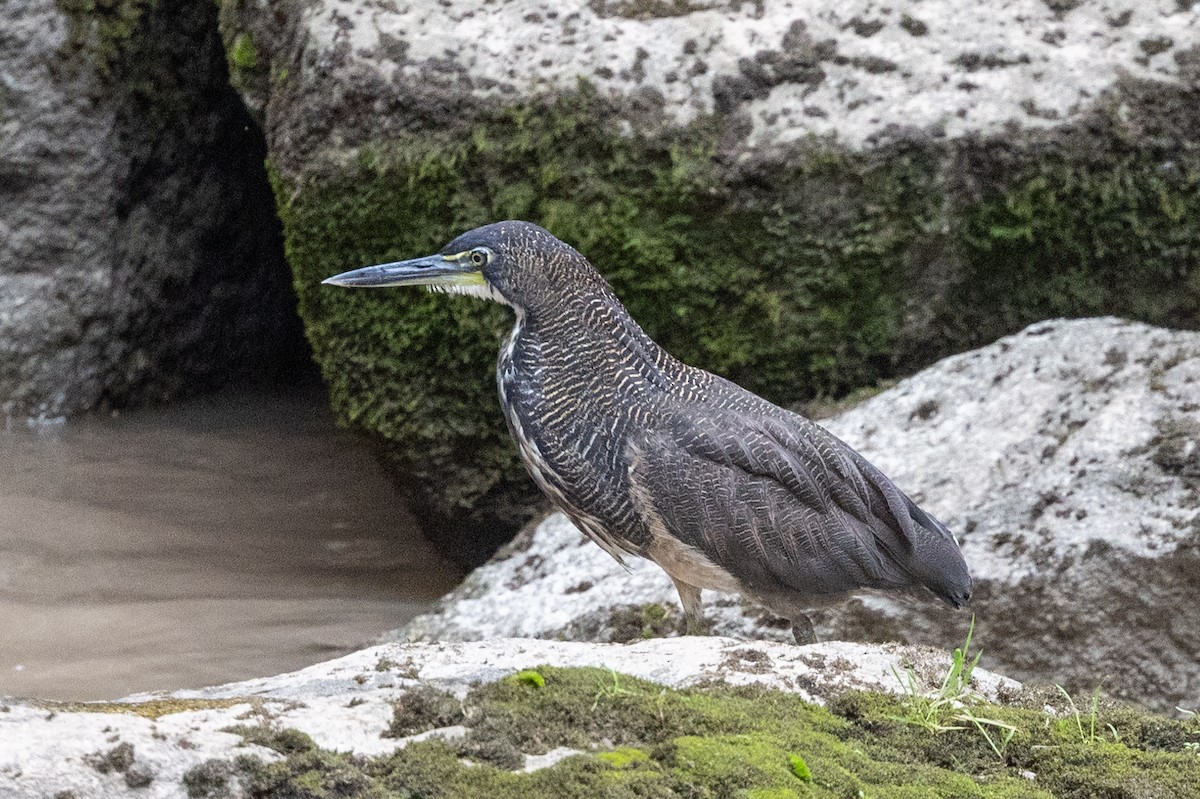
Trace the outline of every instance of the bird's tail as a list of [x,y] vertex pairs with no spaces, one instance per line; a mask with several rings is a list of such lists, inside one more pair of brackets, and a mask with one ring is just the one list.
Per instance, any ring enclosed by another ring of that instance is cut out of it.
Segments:
[[914,527],[912,538],[913,544],[910,567],[911,574],[952,608],[961,608],[969,602],[972,591],[972,580],[966,562],[952,533],[939,521],[905,497],[908,512]]

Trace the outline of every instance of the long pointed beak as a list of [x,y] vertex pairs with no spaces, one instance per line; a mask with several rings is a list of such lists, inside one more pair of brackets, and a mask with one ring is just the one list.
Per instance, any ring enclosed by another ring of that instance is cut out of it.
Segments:
[[436,286],[463,285],[482,285],[485,281],[481,272],[466,259],[448,259],[440,254],[410,260],[366,267],[339,274],[323,280],[323,284],[352,287]]

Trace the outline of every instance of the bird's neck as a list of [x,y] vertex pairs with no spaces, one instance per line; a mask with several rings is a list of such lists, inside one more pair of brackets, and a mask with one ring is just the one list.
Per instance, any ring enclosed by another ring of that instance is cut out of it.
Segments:
[[623,375],[635,375],[654,384],[669,378],[681,365],[646,334],[621,303],[609,291],[598,291],[567,299],[555,306],[519,313],[514,332],[514,345],[522,350],[530,366],[546,369],[561,367],[580,374],[585,370],[596,377],[615,379]]

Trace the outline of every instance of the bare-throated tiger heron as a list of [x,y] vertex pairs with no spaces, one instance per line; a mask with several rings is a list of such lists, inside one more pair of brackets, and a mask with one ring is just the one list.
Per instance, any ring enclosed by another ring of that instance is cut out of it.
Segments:
[[953,607],[963,606],[971,594],[971,579],[957,543],[945,526],[922,510],[872,464],[825,429],[718,376],[680,362],[653,341],[631,317],[602,276],[581,254],[535,224],[512,221],[477,228],[455,239],[437,255],[358,269],[326,279],[325,283],[348,287],[426,286],[439,291],[483,297],[508,305],[515,311],[516,325],[499,355],[497,377],[502,409],[527,469],[540,488],[593,540],[620,561],[627,553],[651,559],[664,569],[678,589],[690,632],[702,631],[701,589],[740,593],[791,621],[798,642],[814,639],[806,610],[857,589],[927,589]]

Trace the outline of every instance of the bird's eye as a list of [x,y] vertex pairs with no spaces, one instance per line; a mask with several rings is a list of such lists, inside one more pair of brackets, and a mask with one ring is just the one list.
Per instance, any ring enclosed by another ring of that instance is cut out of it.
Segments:
[[482,267],[486,265],[488,261],[488,254],[486,250],[479,249],[471,252],[469,256],[472,264],[477,267]]

